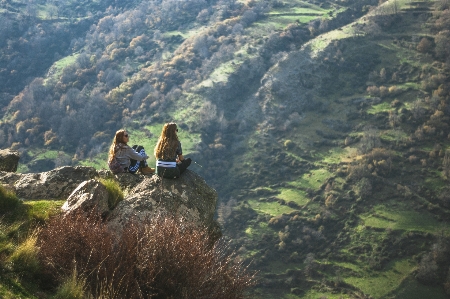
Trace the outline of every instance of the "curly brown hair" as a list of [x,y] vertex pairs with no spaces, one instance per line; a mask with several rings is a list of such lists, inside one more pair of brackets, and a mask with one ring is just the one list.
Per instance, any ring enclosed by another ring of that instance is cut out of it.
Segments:
[[166,123],[163,127],[162,131],[154,150],[154,154],[156,159],[167,160],[173,159],[175,155],[179,140],[177,134],[177,127],[176,123],[170,122],[171,123]]

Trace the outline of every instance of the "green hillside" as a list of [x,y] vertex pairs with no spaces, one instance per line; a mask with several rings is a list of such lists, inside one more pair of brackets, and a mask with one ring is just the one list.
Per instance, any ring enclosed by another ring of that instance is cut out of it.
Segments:
[[[133,143],[142,144],[151,154],[164,122],[178,122],[184,154],[197,162],[189,168],[200,174],[220,194],[217,215],[225,239],[230,241],[243,261],[258,272],[258,282],[253,291],[256,298],[446,298],[450,295],[450,190],[448,186],[450,174],[450,13],[448,0],[426,1],[389,0],[385,1],[269,1],[197,0],[175,1],[93,1],[86,3],[41,0],[30,4],[16,0],[0,3],[0,38],[0,147],[20,150],[20,172],[46,171],[64,165],[84,165],[104,169],[108,148],[116,129],[127,128]],[[9,274],[7,281],[0,276],[0,293],[27,298],[39,297],[37,290],[28,290],[24,280]],[[12,251],[7,249],[0,257],[2,263]]]

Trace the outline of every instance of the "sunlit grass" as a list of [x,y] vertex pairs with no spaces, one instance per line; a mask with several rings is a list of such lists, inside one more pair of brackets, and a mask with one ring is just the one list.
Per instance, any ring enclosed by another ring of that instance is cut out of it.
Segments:
[[383,112],[388,112],[396,109],[392,107],[391,107],[390,103],[384,102],[373,106],[367,110],[367,113],[370,114],[377,114]]
[[294,181],[289,182],[289,185],[295,187],[318,189],[325,181],[328,178],[333,175],[325,168],[319,168],[321,169],[312,170],[309,172],[302,175],[301,177]]
[[351,298],[349,297],[345,297],[345,295],[343,294],[339,294],[328,292],[323,292],[316,290],[312,289],[308,289],[304,294],[300,296],[296,296],[292,294],[285,295],[282,299],[318,299],[323,298],[330,299],[334,299]]
[[124,199],[124,194],[119,184],[116,180],[112,179],[100,179],[100,181],[106,188],[108,192],[108,205],[109,209],[114,209],[117,205],[118,203]]
[[293,211],[294,211],[294,209],[286,205],[282,205],[277,202],[263,202],[256,200],[249,200],[248,202],[252,209],[253,209],[258,212],[270,215],[271,216],[277,216],[283,214],[287,214]]
[[282,188],[280,194],[276,196],[286,201],[287,202],[292,201],[301,206],[302,206],[306,205],[309,201],[309,199],[304,191],[300,190],[292,189]]
[[259,222],[255,224],[257,225],[252,225],[248,227],[247,228],[245,231],[246,234],[251,237],[267,231],[268,227],[268,223],[266,222]]
[[22,273],[24,272],[28,274],[32,274],[36,273],[39,269],[38,250],[39,250],[36,244],[37,242],[37,234],[32,234],[26,238],[14,251],[8,260],[12,265],[13,269],[17,272]]
[[63,58],[55,62],[50,68],[48,72],[49,76],[50,75],[46,81],[54,77],[56,78],[61,76],[63,69],[68,66],[74,64],[79,54],[77,53],[70,55]]
[[356,272],[360,271],[362,269],[359,266],[352,263],[346,262],[334,262],[332,263],[342,268],[344,268],[352,270]]
[[390,142],[394,142],[398,143],[404,141],[408,139],[409,135],[405,132],[398,129],[396,130],[388,130],[383,132],[380,136],[381,139]]
[[350,277],[344,277],[344,281],[360,289],[366,294],[368,294],[374,298],[381,298],[396,289],[401,282],[407,277],[416,266],[416,264],[406,259],[391,262],[385,271],[375,272],[371,274],[366,273],[360,277],[348,276]]
[[27,208],[27,215],[29,219],[33,219],[41,221],[46,221],[52,216],[57,214],[61,212],[61,208],[65,201],[66,200],[56,200],[58,201],[50,200],[39,200],[35,201],[27,201],[23,203]]
[[276,14],[285,13],[302,15],[310,14],[314,15],[317,17],[322,15],[331,10],[327,10],[311,8],[295,7],[292,8],[291,7],[287,8],[275,9],[268,13],[269,16],[278,15]]
[[405,89],[405,90],[410,88],[415,90],[419,90],[420,89],[420,85],[418,83],[414,82],[406,82],[406,83],[395,85],[398,87],[396,88],[404,89]]
[[353,36],[351,31],[348,26],[344,26],[346,27],[342,27],[342,30],[336,30],[323,34],[320,35],[304,45],[304,48],[310,48],[312,52],[312,56],[315,57],[320,51],[324,49],[331,43],[337,40],[348,38]]
[[48,151],[43,151],[39,153],[35,156],[35,159],[55,159],[58,155],[59,152],[54,150],[46,150]]
[[407,207],[394,208],[383,205],[376,205],[371,212],[361,215],[361,219],[364,221],[364,225],[368,227],[400,230],[417,231],[434,233],[440,230],[442,226],[433,216],[425,211],[419,212],[413,210]]
[[316,157],[320,157],[320,160],[316,163],[318,164],[322,163],[331,164],[338,164],[342,162],[347,156],[351,154],[352,150],[351,148],[343,148],[335,147],[325,152],[321,152],[317,153]]
[[318,16],[293,15],[288,15],[284,16],[272,16],[266,19],[253,23],[249,29],[252,30],[261,30],[265,32],[270,33],[266,28],[282,29],[286,28],[290,24],[297,22],[303,23],[307,23],[310,21],[318,18]]

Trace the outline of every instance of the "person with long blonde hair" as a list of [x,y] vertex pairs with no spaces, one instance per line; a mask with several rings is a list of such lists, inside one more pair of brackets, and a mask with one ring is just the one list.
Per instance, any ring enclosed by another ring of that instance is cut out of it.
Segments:
[[139,170],[143,174],[150,174],[154,173],[154,169],[148,167],[147,161],[145,160],[149,158],[145,152],[144,147],[136,145],[132,147],[128,146],[129,137],[129,133],[122,129],[117,131],[110,147],[108,159],[108,166],[114,159],[121,165],[119,172],[124,172],[135,173]]
[[178,129],[176,123],[171,122],[164,125],[160,136],[154,150],[154,154],[156,159],[156,174],[166,178],[177,178],[188,168],[191,163],[191,159],[189,158],[185,159],[182,153],[181,143],[178,138]]

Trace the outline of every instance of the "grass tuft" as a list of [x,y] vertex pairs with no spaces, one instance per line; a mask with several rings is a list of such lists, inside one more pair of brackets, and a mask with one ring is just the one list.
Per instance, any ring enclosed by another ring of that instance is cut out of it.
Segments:
[[107,179],[100,179],[100,182],[105,186],[107,190],[109,195],[108,198],[108,205],[109,209],[114,209],[117,205],[118,203],[124,199],[124,195],[122,190],[119,184],[116,180],[109,178]]
[[56,299],[81,299],[85,298],[84,293],[86,284],[86,280],[78,275],[76,268],[74,268],[70,276],[67,277],[58,288],[58,289],[54,297]]
[[19,206],[21,202],[13,191],[8,189],[4,186],[0,184],[0,214],[5,214],[13,211]]
[[18,273],[24,275],[32,275],[38,272],[40,266],[38,256],[38,252],[39,250],[36,244],[37,240],[37,233],[33,233],[21,243],[9,258],[13,270]]

